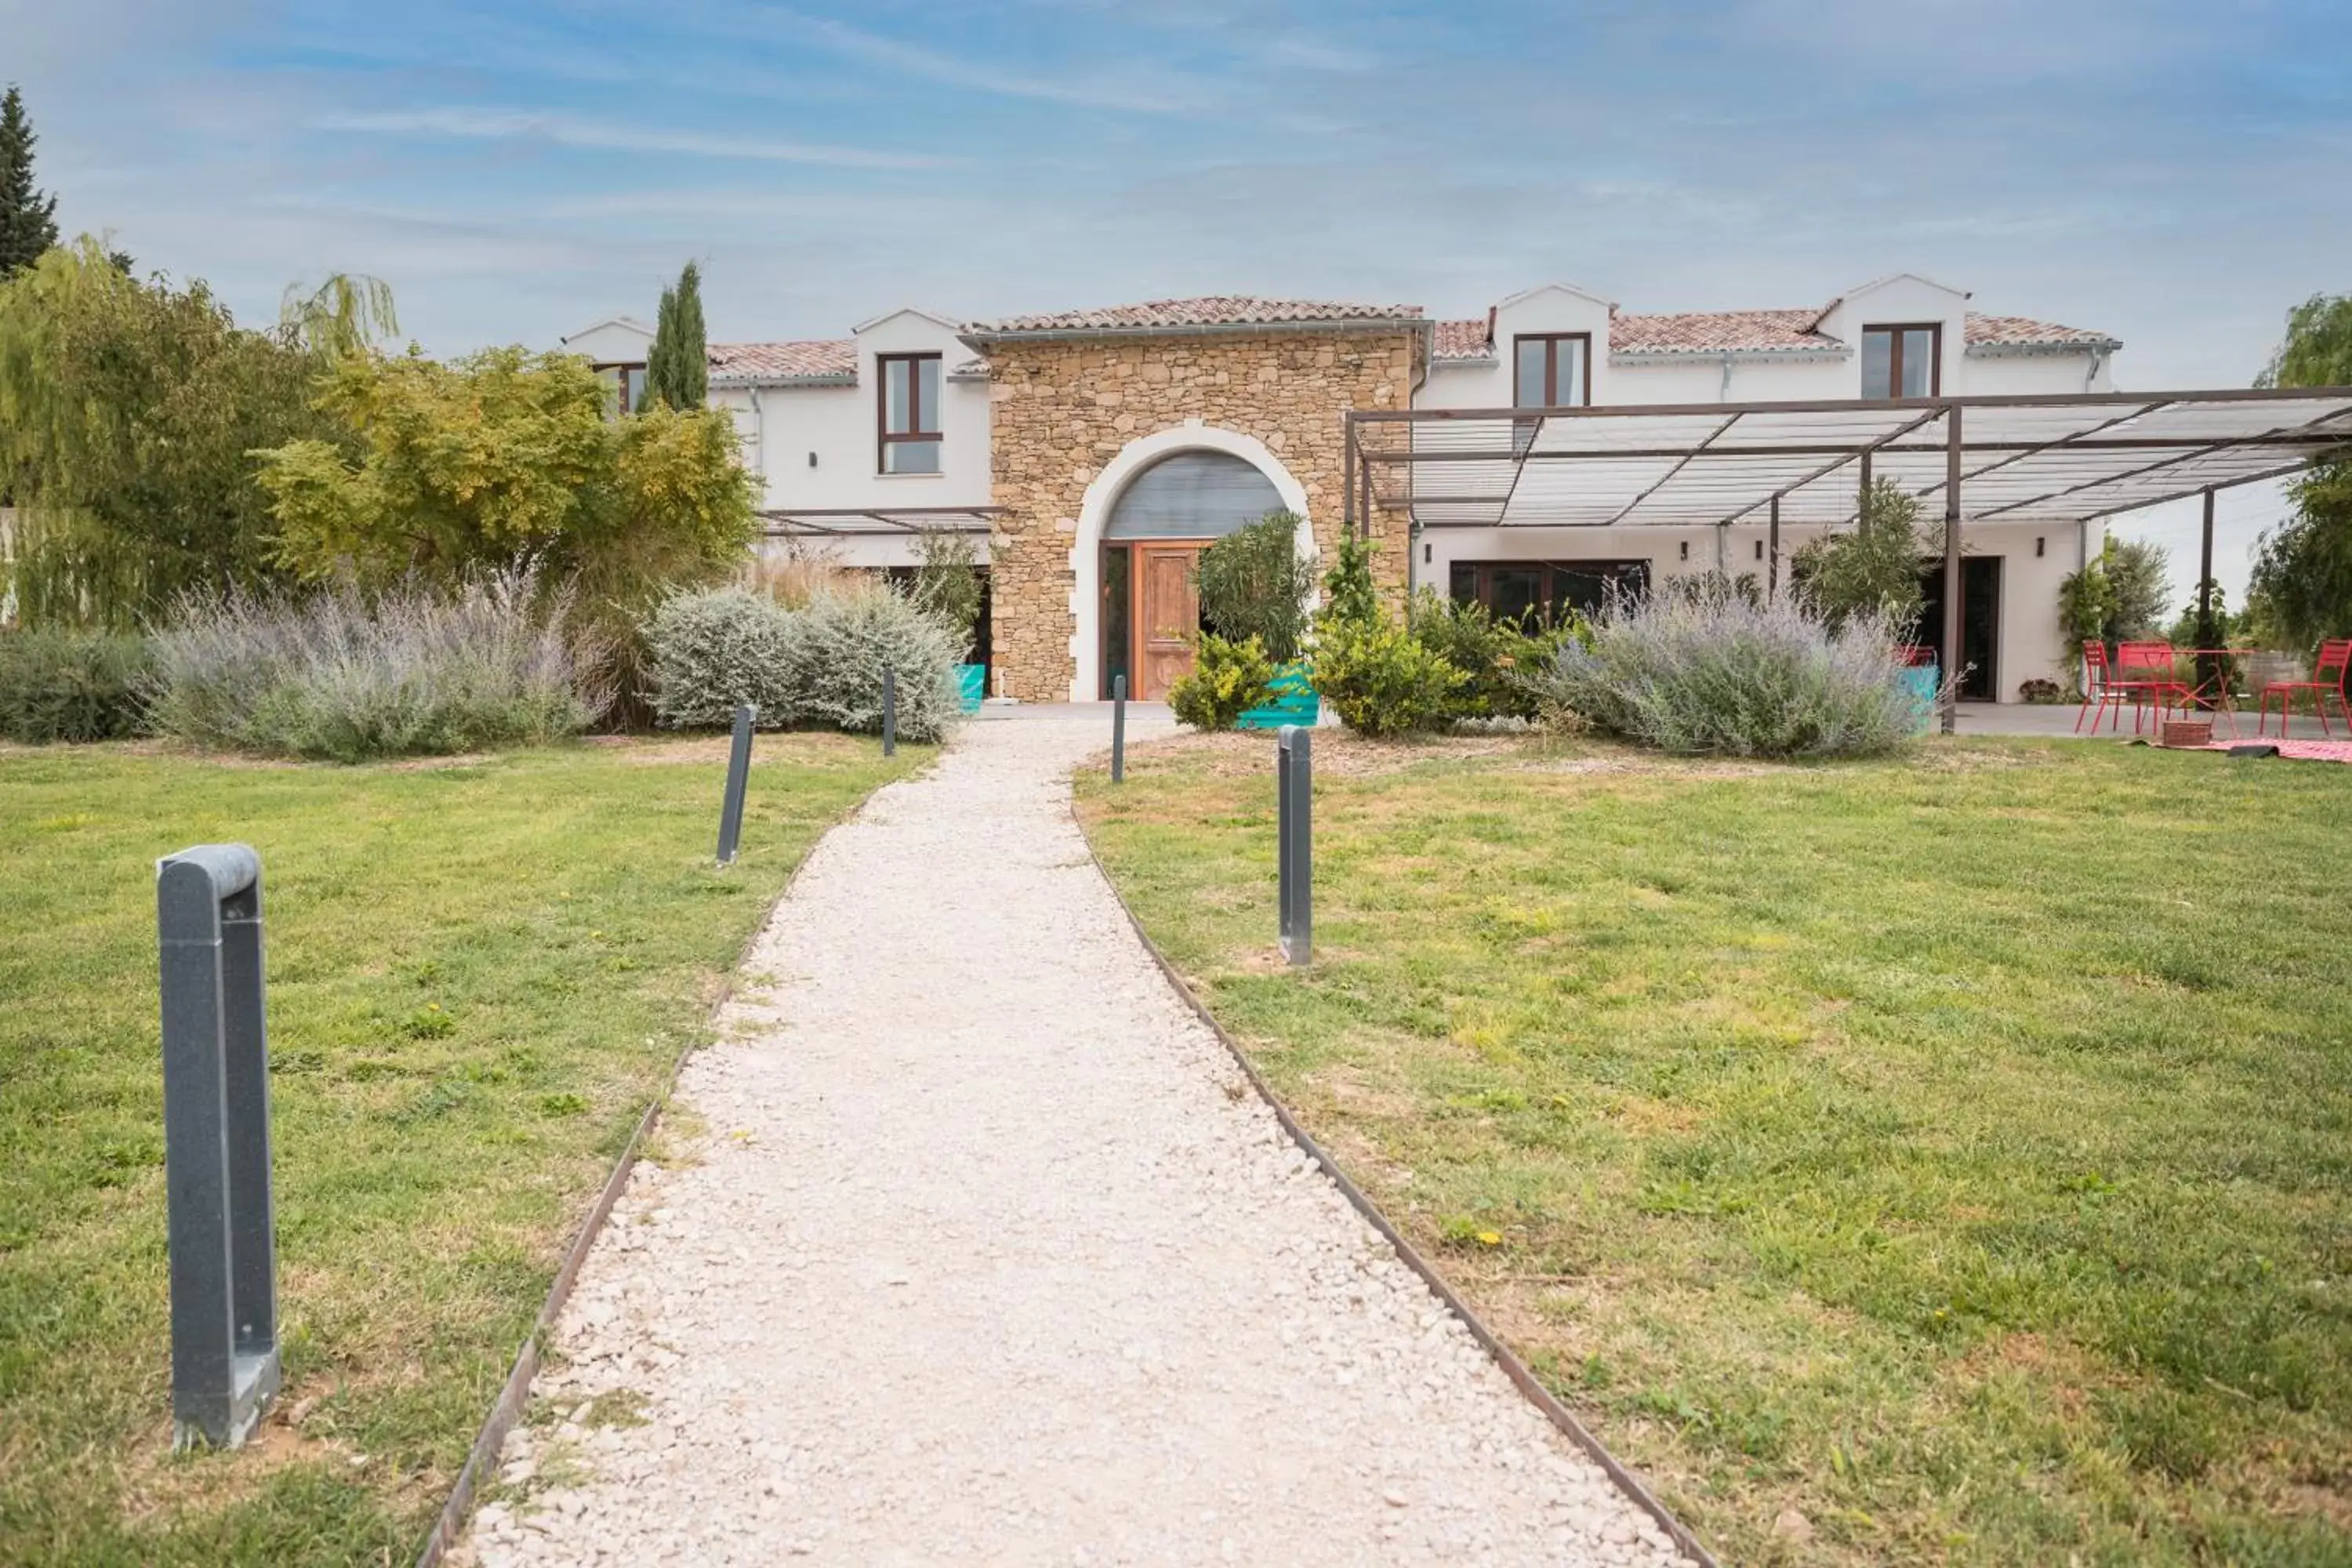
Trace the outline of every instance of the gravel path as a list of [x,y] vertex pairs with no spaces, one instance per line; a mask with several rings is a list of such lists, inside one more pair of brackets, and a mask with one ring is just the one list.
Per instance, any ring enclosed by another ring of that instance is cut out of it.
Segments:
[[686,1068],[667,1165],[641,1164],[582,1274],[530,1414],[505,1447],[500,1487],[461,1551],[480,1563],[768,1563],[796,1555],[830,1563],[1536,1563],[1652,1564],[1680,1561],[1662,1533],[1538,1414],[1280,1130],[1217,1042],[1171,992],[1128,927],[1066,813],[1068,768],[1104,742],[1101,718],[1084,710],[971,723],[929,776],[890,787],[824,840],[760,940],[719,1043]]

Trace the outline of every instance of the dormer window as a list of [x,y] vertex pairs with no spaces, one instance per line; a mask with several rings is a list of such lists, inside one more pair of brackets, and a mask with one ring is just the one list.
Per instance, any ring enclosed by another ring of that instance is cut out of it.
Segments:
[[593,366],[594,373],[606,385],[608,405],[615,414],[628,414],[642,411],[646,402],[646,366],[642,363],[600,363]]
[[1863,332],[1862,396],[1871,399],[1914,398],[1940,395],[1940,324],[1932,323],[1865,326]]
[[940,413],[942,371],[942,357],[937,353],[877,355],[880,382],[878,470],[885,475],[937,474],[940,472],[941,437]]
[[1589,333],[1517,335],[1514,340],[1514,406],[1521,408],[1581,406],[1590,402],[1589,367],[1591,338]]

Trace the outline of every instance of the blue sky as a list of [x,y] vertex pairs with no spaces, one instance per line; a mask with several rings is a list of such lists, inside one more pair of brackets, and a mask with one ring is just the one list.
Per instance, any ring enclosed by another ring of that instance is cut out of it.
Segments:
[[[615,310],[649,316],[661,282],[689,255],[703,261],[714,337],[830,336],[899,303],[969,317],[1206,291],[1399,300],[1463,316],[1538,279],[1570,279],[1637,310],[1809,304],[1883,272],[1912,268],[1973,290],[1978,307],[2108,330],[2126,342],[2116,374],[2128,387],[2244,384],[2262,365],[2293,300],[2352,288],[2352,55],[2338,0],[1639,0],[1580,5],[1033,1],[999,5],[453,4],[439,0],[0,0],[0,76],[23,85],[42,139],[38,170],[68,228],[110,232],[147,267],[209,279],[245,318],[268,316],[285,282],[346,268],[388,279],[410,333],[439,353],[514,340],[538,344]],[[2279,510],[2273,494],[2226,497],[2222,580],[2235,588],[2252,532]],[[2190,576],[2178,517],[2147,526]]]

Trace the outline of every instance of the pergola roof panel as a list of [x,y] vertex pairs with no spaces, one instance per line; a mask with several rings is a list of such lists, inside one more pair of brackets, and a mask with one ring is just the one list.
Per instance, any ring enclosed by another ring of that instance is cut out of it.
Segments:
[[1778,503],[1783,521],[1834,524],[1853,517],[1861,468],[1927,500],[1944,492],[1955,426],[1960,446],[1961,517],[2061,522],[2094,518],[2352,455],[2352,387],[1547,409],[1360,411],[1349,418],[1356,456],[1372,467],[1378,493],[1407,499],[1416,520],[1429,526],[1704,526],[1736,521]]

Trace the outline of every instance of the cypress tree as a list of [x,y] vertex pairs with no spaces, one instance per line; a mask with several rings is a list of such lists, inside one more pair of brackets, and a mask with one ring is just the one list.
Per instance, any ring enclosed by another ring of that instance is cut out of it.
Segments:
[[707,343],[696,263],[688,261],[676,286],[663,289],[654,341],[648,351],[646,379],[648,402],[657,398],[676,409],[697,408],[705,404],[708,387]]
[[33,183],[33,150],[37,139],[25,112],[19,89],[12,84],[0,98],[0,279],[29,266],[58,240],[54,216],[56,197],[37,191]]

